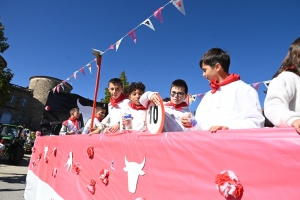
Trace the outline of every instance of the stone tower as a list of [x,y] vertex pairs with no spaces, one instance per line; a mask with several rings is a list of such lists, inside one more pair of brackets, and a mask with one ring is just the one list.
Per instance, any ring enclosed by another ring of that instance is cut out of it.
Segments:
[[[33,99],[31,103],[29,108],[31,113],[32,119],[32,124],[34,129],[37,130],[39,129],[40,122],[42,118],[47,100],[49,91],[53,92],[52,91],[52,87],[53,88],[62,82],[62,80],[55,78],[47,76],[32,76],[34,77],[30,77],[29,89],[33,91]],[[70,84],[66,83],[64,86],[64,90],[60,89],[60,92],[65,92],[70,93],[73,88]]]

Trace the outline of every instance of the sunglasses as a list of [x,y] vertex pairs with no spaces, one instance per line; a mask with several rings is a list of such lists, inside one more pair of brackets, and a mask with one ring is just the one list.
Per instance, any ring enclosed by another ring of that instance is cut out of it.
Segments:
[[181,97],[185,94],[183,92],[179,92],[171,91],[171,93],[170,93],[172,97],[175,97],[177,94],[180,98]]

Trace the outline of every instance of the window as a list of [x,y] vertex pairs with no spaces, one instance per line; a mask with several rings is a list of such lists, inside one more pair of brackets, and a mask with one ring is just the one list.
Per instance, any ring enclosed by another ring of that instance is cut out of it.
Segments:
[[28,101],[28,99],[27,98],[23,98],[22,100],[22,104],[21,102],[22,106],[26,106]]
[[13,103],[16,101],[16,96],[15,95],[11,95],[10,100],[10,101],[8,102]]
[[1,118],[0,122],[4,124],[9,124],[11,121],[12,116],[11,112],[7,111],[4,111],[1,117]]

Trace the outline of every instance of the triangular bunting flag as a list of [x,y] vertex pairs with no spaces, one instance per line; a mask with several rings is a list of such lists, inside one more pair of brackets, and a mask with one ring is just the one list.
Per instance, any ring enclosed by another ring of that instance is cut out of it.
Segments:
[[55,87],[52,89],[54,95],[56,88],[57,87]]
[[189,104],[192,104],[192,102],[196,101],[196,95],[192,95],[191,94],[187,95],[189,96]]
[[76,75],[78,72],[79,71],[75,71],[73,74],[74,79],[78,78]]
[[118,42],[117,40],[116,47],[116,52],[118,50],[119,46],[120,45],[123,38],[121,38]]
[[64,91],[64,84],[62,83],[60,83],[60,85]]
[[72,86],[72,82],[70,78],[67,78],[67,82],[68,80]]
[[253,83],[252,85],[257,92],[259,86],[261,82],[256,82],[258,83]]
[[80,67],[80,73],[81,71],[83,75],[85,75],[84,68],[83,66],[81,69]]
[[172,0],[173,5],[183,14],[186,15],[185,12],[183,1],[184,0]]
[[60,87],[59,83],[56,87],[57,92],[59,93],[60,91]]
[[151,21],[149,20],[151,19],[146,19],[145,21],[140,24],[143,24],[147,26],[153,30],[155,31],[154,27]]
[[163,23],[162,14],[162,12],[161,12],[163,8],[164,7],[161,7],[154,12],[154,17],[158,19],[161,23]]
[[134,30],[130,31],[128,34],[133,40],[135,44],[136,42],[136,35]]
[[264,84],[267,89],[269,85],[271,81],[271,80],[267,80],[269,81],[263,81]]
[[114,49],[114,45],[110,45],[109,49],[113,50]]
[[201,94],[198,94],[199,99],[202,100],[203,96],[202,92]]
[[63,81],[62,82],[65,86],[66,84],[67,86],[66,81]]
[[86,65],[88,68],[91,74],[92,74],[91,69],[92,67],[90,63]]

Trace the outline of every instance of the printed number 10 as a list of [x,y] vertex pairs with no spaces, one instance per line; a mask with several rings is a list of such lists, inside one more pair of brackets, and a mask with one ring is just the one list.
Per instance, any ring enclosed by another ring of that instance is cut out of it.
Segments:
[[156,124],[158,120],[158,107],[156,106],[155,105],[153,109],[153,105],[152,107],[151,105],[149,113],[150,115],[150,125],[152,122],[152,118],[153,116],[153,120],[154,124]]

